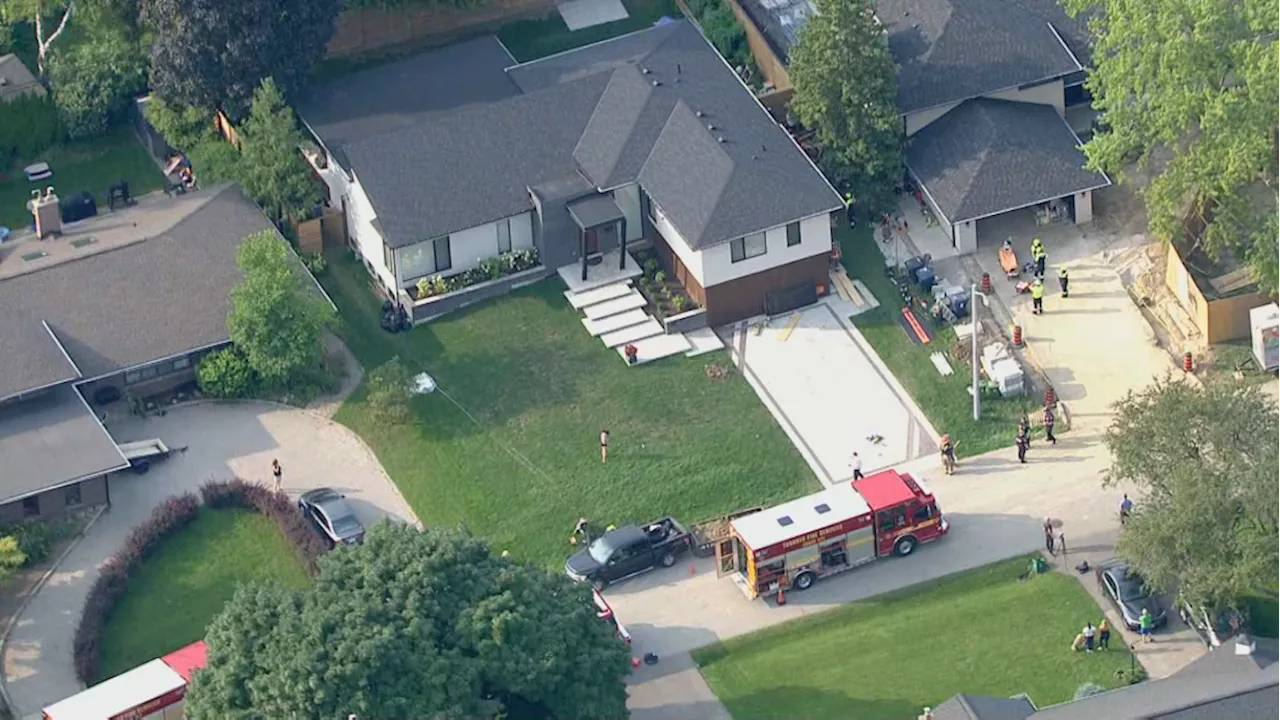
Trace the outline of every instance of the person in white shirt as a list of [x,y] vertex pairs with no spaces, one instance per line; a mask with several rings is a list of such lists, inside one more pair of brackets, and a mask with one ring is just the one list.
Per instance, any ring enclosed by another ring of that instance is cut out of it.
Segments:
[[1082,633],[1084,637],[1086,652],[1090,653],[1093,651],[1096,629],[1089,621],[1084,628]]
[[851,464],[853,472],[853,479],[860,479],[864,477],[862,470],[862,462],[859,455],[856,451],[852,453]]

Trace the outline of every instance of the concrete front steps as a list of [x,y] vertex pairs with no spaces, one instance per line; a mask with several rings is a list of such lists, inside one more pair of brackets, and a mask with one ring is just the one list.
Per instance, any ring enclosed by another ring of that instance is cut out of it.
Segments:
[[622,278],[612,283],[582,288],[578,291],[566,290],[564,294],[572,307],[584,315],[581,321],[591,336],[599,338],[606,347],[614,349],[626,361],[625,346],[634,345],[637,350],[637,365],[679,353],[696,354],[708,351],[709,343],[705,335],[700,335],[697,346],[681,333],[667,334],[663,325],[643,308],[648,304],[638,290],[632,286],[632,278]]

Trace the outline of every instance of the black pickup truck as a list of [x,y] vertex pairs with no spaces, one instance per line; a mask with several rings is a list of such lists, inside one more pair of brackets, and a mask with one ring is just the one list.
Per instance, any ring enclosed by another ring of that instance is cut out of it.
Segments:
[[667,516],[641,526],[629,525],[608,531],[590,543],[587,548],[572,555],[566,562],[566,574],[575,581],[591,582],[598,590],[613,582],[645,572],[659,566],[672,567],[679,557],[690,550],[690,536],[685,527],[672,517]]

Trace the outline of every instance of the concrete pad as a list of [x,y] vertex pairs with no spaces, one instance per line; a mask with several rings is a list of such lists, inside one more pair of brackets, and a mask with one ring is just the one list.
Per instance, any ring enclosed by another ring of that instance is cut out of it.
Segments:
[[[662,657],[657,665],[641,665],[628,678],[628,707],[631,720],[732,720],[731,716],[711,690],[688,652]],[[642,657],[646,650],[633,644],[633,652]]]
[[587,306],[627,295],[631,290],[630,280],[625,280],[581,292],[565,291],[564,295],[574,309],[581,309]]
[[[633,343],[637,349],[637,361],[634,366],[638,366],[656,360],[676,354],[688,352],[692,347],[682,334],[663,334],[640,340]],[[616,352],[625,360],[624,346],[615,347]]]
[[704,328],[685,334],[685,338],[690,342],[692,349],[685,354],[689,357],[695,357],[704,354],[724,349],[724,343],[712,328]]
[[641,308],[648,303],[641,294],[633,289],[628,295],[592,305],[584,308],[584,313],[588,319],[595,320],[623,313],[629,310]]
[[620,270],[621,254],[619,250],[614,250],[602,255],[600,262],[588,266],[587,279],[582,280],[582,267],[580,263],[574,263],[557,268],[557,273],[566,284],[567,288],[572,292],[578,293],[637,277],[643,274],[643,269],[631,254],[627,253],[626,267]]
[[651,318],[643,309],[637,308],[624,312],[597,319],[584,318],[582,322],[591,336],[595,337],[624,328],[644,323]]
[[599,336],[601,341],[610,348],[636,342],[653,336],[666,334],[665,328],[656,320],[651,318],[645,322]]
[[839,312],[853,305],[833,296],[801,312],[801,318],[786,342],[779,342],[789,323],[780,316],[758,336],[753,329],[739,330],[734,339],[735,361],[824,485],[851,477],[851,454],[858,451],[866,474],[937,451],[932,432],[914,412],[914,408],[854,336],[856,330],[844,323]]
[[620,0],[571,0],[556,5],[569,30],[573,31],[626,19],[629,15]]

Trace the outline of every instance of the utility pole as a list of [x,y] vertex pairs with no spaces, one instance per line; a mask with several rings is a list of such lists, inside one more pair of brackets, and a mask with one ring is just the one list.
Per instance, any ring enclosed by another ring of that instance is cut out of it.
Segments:
[[975,422],[980,420],[981,408],[979,387],[980,377],[980,361],[978,336],[979,332],[978,311],[978,298],[981,297],[984,305],[988,303],[987,295],[978,291],[977,283],[971,283],[971,293],[970,310],[972,329],[971,337],[972,395],[972,415]]

